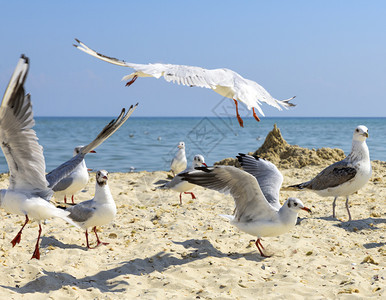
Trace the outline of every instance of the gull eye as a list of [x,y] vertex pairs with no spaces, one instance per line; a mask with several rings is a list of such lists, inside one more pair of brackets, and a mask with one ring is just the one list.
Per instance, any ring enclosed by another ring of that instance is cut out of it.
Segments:
[[295,207],[299,204],[295,202],[294,205]]
[[359,129],[356,129],[356,132],[359,132]]

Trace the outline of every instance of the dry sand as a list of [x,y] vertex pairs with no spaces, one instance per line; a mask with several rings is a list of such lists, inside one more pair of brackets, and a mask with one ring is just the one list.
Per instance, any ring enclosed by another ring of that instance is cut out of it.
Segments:
[[[2,271],[0,279],[0,299],[40,299],[44,298],[61,299],[131,299],[135,297],[143,299],[164,299],[168,297],[184,299],[284,299],[385,298],[386,212],[386,162],[373,162],[373,176],[364,188],[350,197],[351,211],[354,221],[348,222],[343,198],[337,201],[337,219],[332,219],[332,198],[322,198],[309,191],[281,191],[281,202],[290,196],[298,197],[313,210],[313,214],[300,213],[301,223],[289,232],[278,237],[264,239],[263,244],[271,258],[262,258],[252,242],[254,238],[232,226],[218,215],[232,213],[234,206],[232,197],[198,187],[193,190],[198,200],[191,200],[189,195],[183,195],[183,206],[179,205],[178,192],[154,189],[154,183],[167,177],[167,172],[110,173],[109,183],[118,208],[117,217],[111,224],[104,226],[99,234],[102,241],[108,241],[109,245],[87,250],[84,233],[59,219],[50,220],[43,228],[41,243],[41,260],[30,260],[37,235],[37,222],[30,222],[23,232],[21,243],[12,248],[11,241],[24,221],[24,217],[6,214],[2,209],[2,240],[0,244],[0,260]],[[319,165],[300,168],[281,168],[284,178],[284,186],[301,182],[317,174],[322,169]],[[92,198],[94,190],[95,180],[93,175],[85,191],[77,195],[77,202]],[[7,188],[8,176],[3,174],[0,178],[0,188]],[[95,241],[93,233],[90,240]]]

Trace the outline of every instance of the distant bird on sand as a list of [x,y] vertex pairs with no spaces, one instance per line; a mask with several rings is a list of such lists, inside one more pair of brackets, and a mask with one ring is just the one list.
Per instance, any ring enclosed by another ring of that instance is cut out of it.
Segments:
[[258,237],[255,244],[259,251],[262,257],[267,257],[263,252],[264,248],[261,243],[261,238],[280,235],[287,232],[296,225],[298,213],[301,210],[311,212],[298,198],[288,198],[281,207],[279,200],[279,190],[281,185],[282,177],[277,168],[272,164],[257,157],[253,157],[248,155],[240,154],[238,158],[241,165],[246,167],[249,171],[244,171],[232,166],[200,167],[193,171],[181,174],[182,179],[194,184],[225,193],[229,192],[234,199],[236,208],[233,216],[229,215],[221,215],[231,221],[232,225],[249,234]]
[[344,159],[329,166],[320,172],[316,177],[309,181],[299,184],[290,186],[290,188],[305,189],[309,189],[324,197],[333,196],[335,197],[333,203],[333,217],[335,218],[335,208],[337,198],[341,196],[346,196],[346,207],[350,222],[352,219],[349,207],[349,196],[357,191],[365,185],[371,177],[372,171],[368,146],[367,147],[366,140],[369,137],[368,132],[368,127],[361,125],[354,130],[353,136],[351,153]]
[[[83,161],[77,166],[73,172],[66,177],[61,180],[54,188],[55,196],[60,197],[64,197],[64,202],[67,203],[67,195],[71,195],[72,204],[74,201],[74,195],[83,189],[87,184],[89,180],[89,176],[88,172],[89,170],[86,165],[84,158]],[[84,146],[78,146],[74,148],[73,156],[78,155],[83,147]],[[90,153],[96,153],[95,150],[91,150]]]
[[66,209],[70,213],[68,217],[85,230],[87,248],[91,248],[89,244],[87,228],[92,227],[97,239],[97,244],[94,248],[99,246],[100,244],[107,245],[108,243],[101,242],[97,234],[96,226],[101,226],[109,223],[115,218],[117,209],[109,187],[107,182],[108,180],[108,172],[104,170],[101,170],[96,173],[96,180],[95,195],[93,199],[79,203]]
[[263,102],[280,110],[289,108],[296,105],[289,102],[296,96],[284,100],[278,100],[274,98],[260,85],[254,81],[246,79],[232,70],[223,68],[219,69],[205,69],[200,67],[192,66],[165,64],[158,63],[152,64],[139,64],[127,62],[101,54],[91,49],[77,39],[75,39],[77,43],[75,47],[88,54],[104,61],[117,65],[125,67],[133,68],[135,72],[122,78],[122,80],[129,80],[125,86],[130,86],[139,77],[154,77],[158,79],[162,76],[168,82],[176,83],[192,87],[196,86],[213,90],[222,96],[233,99],[236,107],[236,113],[239,124],[243,128],[243,121],[238,112],[238,101],[243,103],[247,106],[248,110],[252,109],[254,118],[258,121],[261,121],[255,112],[255,107],[262,116],[265,116],[260,106]]
[[185,151],[185,144],[182,140],[178,145],[178,150],[176,154],[171,163],[171,164],[170,168],[174,176],[179,173],[186,169],[187,165],[187,161]]
[[170,189],[180,193],[179,198],[180,196],[180,204],[182,204],[182,193],[187,194],[191,194],[192,199],[196,199],[196,198],[193,192],[186,192],[189,190],[193,188],[194,184],[189,183],[188,181],[182,180],[182,178],[181,174],[192,171],[197,167],[199,167],[203,166],[207,167],[207,166],[202,155],[195,155],[191,166],[186,169],[175,176],[172,180],[161,186],[158,188],[166,189]]

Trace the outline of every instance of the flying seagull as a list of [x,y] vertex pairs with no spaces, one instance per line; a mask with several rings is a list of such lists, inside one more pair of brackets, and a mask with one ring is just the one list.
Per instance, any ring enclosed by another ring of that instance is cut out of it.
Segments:
[[126,115],[124,108],[116,120],[111,120],[91,143],[82,148],[79,154],[61,165],[45,176],[45,163],[42,146],[38,142],[36,132],[32,129],[35,123],[32,110],[30,95],[25,93],[24,86],[29,67],[29,59],[22,54],[4,94],[0,108],[0,139],[1,147],[9,167],[10,176],[8,189],[0,189],[0,206],[10,213],[25,216],[26,220],[19,232],[11,242],[13,246],[20,242],[22,231],[31,218],[39,222],[39,232],[34,252],[32,258],[40,259],[39,242],[42,230],[40,221],[53,217],[59,217],[72,224],[77,225],[68,217],[69,213],[57,208],[50,202],[55,185],[74,170],[83,159],[85,155],[98,146],[124,124],[136,107],[131,107]]
[[368,146],[367,147],[366,140],[369,137],[368,132],[368,127],[361,125],[356,127],[353,134],[351,153],[344,159],[329,166],[320,172],[316,177],[309,181],[299,184],[290,186],[290,188],[305,189],[309,189],[324,197],[333,196],[335,197],[333,203],[333,218],[335,218],[335,208],[337,198],[341,196],[346,196],[346,207],[350,222],[352,219],[348,204],[349,196],[357,191],[365,185],[371,177],[372,171]]
[[[302,201],[296,198],[288,198],[281,207],[279,200],[279,191],[281,183],[279,185],[277,179],[281,177],[276,173],[280,173],[274,165],[265,161],[261,163],[261,158],[240,154],[238,158],[242,166],[248,165],[249,172],[244,171],[232,166],[200,167],[193,171],[181,174],[182,179],[197,185],[225,193],[229,192],[234,199],[235,203],[235,208],[234,215],[222,215],[240,230],[257,237],[256,246],[262,256],[267,257],[263,252],[264,248],[261,243],[261,238],[280,235],[287,232],[294,227],[297,221],[298,211],[303,210],[310,212],[312,211],[303,205]],[[260,183],[259,179],[260,177],[259,172],[264,177],[271,178],[273,183]],[[269,167],[261,170],[258,169],[263,165],[269,165]],[[257,175],[256,178],[252,173]]]
[[104,55],[93,50],[77,39],[75,39],[77,43],[73,45],[78,49],[88,54],[97,58],[113,64],[134,69],[136,71],[128,75],[124,76],[122,80],[129,80],[125,86],[130,86],[139,77],[154,77],[158,79],[162,76],[168,82],[176,83],[192,87],[194,86],[211,89],[224,97],[233,99],[236,107],[236,113],[239,124],[243,128],[243,121],[238,112],[238,100],[247,106],[248,110],[252,109],[254,118],[258,121],[261,121],[256,114],[255,107],[262,116],[265,116],[260,106],[263,102],[280,110],[283,108],[287,109],[296,105],[290,102],[295,96],[285,100],[278,100],[274,98],[260,85],[254,81],[244,78],[239,74],[229,69],[224,68],[218,69],[205,69],[200,67],[192,66],[165,64],[158,63],[152,64],[138,64],[128,62]]

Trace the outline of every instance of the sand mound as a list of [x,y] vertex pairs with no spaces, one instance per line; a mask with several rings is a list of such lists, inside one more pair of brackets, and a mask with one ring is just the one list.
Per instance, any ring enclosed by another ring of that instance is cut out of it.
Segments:
[[[280,168],[301,168],[308,165],[319,165],[324,166],[343,159],[345,156],[344,151],[340,149],[322,148],[318,150],[299,147],[298,145],[289,145],[282,136],[280,130],[275,123],[273,130],[269,132],[262,146],[254,152],[249,152],[250,155],[256,155],[270,161]],[[215,163],[215,165],[228,165],[239,166],[237,159],[233,158],[227,158]]]

